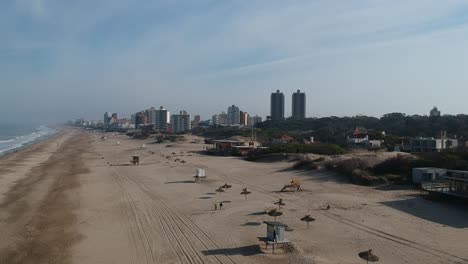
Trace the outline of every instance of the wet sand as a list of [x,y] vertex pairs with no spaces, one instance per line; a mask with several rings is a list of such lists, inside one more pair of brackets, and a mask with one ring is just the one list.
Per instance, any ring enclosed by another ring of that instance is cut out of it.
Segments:
[[[0,263],[362,263],[356,253],[372,248],[384,263],[468,263],[468,212],[459,207],[431,201],[421,198],[418,191],[407,189],[390,189],[355,186],[339,180],[334,174],[326,171],[304,172],[287,170],[292,165],[286,162],[266,163],[251,163],[232,157],[211,157],[198,154],[204,144],[192,144],[193,137],[182,143],[152,144],[148,141],[132,140],[120,135],[107,134],[108,140],[102,141],[98,134],[67,129],[62,135],[0,160],[0,230],[2,237],[0,244]],[[262,221],[274,219],[262,213],[267,209],[277,207],[272,203],[281,198],[285,200],[284,215],[277,218],[294,229],[285,236],[293,245],[285,252],[279,250],[273,255],[257,238],[265,236],[266,228]],[[296,193],[279,193],[280,188],[293,179],[301,180],[304,191]],[[208,178],[205,183],[192,183],[196,168],[205,168]],[[308,213],[317,220],[308,227],[299,219]],[[140,166],[128,166],[131,155],[140,155]],[[218,193],[214,191],[225,182],[233,186],[225,192]],[[253,192],[246,199],[240,193],[243,187]],[[223,209],[215,211],[214,204],[225,200]],[[331,210],[323,210],[329,204]],[[143,142],[148,147],[141,149]]]

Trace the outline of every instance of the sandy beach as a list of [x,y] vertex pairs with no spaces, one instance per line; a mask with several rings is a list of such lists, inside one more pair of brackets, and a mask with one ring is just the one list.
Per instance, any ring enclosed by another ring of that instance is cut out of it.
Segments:
[[[151,144],[151,140],[134,140],[122,135],[106,134],[108,140],[101,140],[97,133],[68,129],[62,133],[19,152],[0,158],[0,263],[258,263],[364,263],[356,254],[371,248],[383,263],[468,263],[468,211],[460,206],[428,200],[421,197],[419,191],[407,188],[364,187],[350,184],[328,171],[296,171],[288,169],[293,165],[287,162],[261,163],[248,162],[235,157],[221,157],[207,156],[199,153],[206,146],[190,135],[184,142],[157,144]],[[273,203],[280,198],[284,199],[283,215],[276,218],[293,229],[285,235],[292,245],[283,250],[277,249],[274,254],[257,238],[265,236],[266,226],[262,222],[274,218],[264,214],[265,210],[277,207]],[[281,188],[292,180],[301,180],[303,192],[279,193]],[[192,183],[197,168],[205,168],[208,180],[203,183]],[[299,219],[307,214],[316,219],[309,227]],[[140,155],[140,166],[130,166],[131,155]],[[226,183],[233,186],[220,194],[214,190]],[[239,193],[245,188],[252,192],[246,198]],[[223,202],[223,209],[215,211],[214,203]]]

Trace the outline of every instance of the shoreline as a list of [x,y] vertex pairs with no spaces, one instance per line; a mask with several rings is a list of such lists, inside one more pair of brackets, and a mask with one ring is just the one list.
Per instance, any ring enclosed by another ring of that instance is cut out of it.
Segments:
[[20,146],[0,153],[0,160],[1,160],[10,156],[28,149],[36,145],[41,143],[46,142],[64,133],[64,128],[60,128],[56,127],[58,128],[53,128],[56,132],[54,133],[45,135],[37,138],[31,141],[27,142]]

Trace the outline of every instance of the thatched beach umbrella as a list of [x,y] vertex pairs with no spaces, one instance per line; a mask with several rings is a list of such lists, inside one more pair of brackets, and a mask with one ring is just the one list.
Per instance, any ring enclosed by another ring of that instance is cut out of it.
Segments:
[[247,195],[251,193],[251,192],[246,189],[248,188],[243,188],[243,190],[240,194],[244,195],[246,200],[247,200]]
[[270,216],[273,216],[276,222],[276,217],[279,216],[283,215],[283,213],[282,212],[275,209],[271,210],[268,212],[269,217]]
[[365,251],[358,254],[359,257],[364,260],[368,263],[369,262],[375,262],[379,261],[379,257],[374,254],[373,254],[371,249],[367,250],[369,251]]
[[226,183],[227,184],[225,184],[222,186],[220,187],[226,189],[233,187],[232,186]]
[[281,206],[287,205],[282,201],[284,200],[280,198],[277,202],[273,203],[278,205],[278,209],[281,209]]
[[300,219],[302,221],[307,223],[307,228],[309,228],[309,223],[313,221],[314,221],[316,220],[309,215],[305,215],[304,217]]

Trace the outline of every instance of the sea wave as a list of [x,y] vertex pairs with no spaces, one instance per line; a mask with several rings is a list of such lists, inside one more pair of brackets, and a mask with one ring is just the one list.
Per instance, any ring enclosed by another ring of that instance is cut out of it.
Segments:
[[0,142],[0,155],[14,151],[22,148],[34,143],[45,139],[58,132],[56,130],[43,125],[41,125],[35,129],[35,130],[28,134],[15,136],[9,139],[4,140]]

